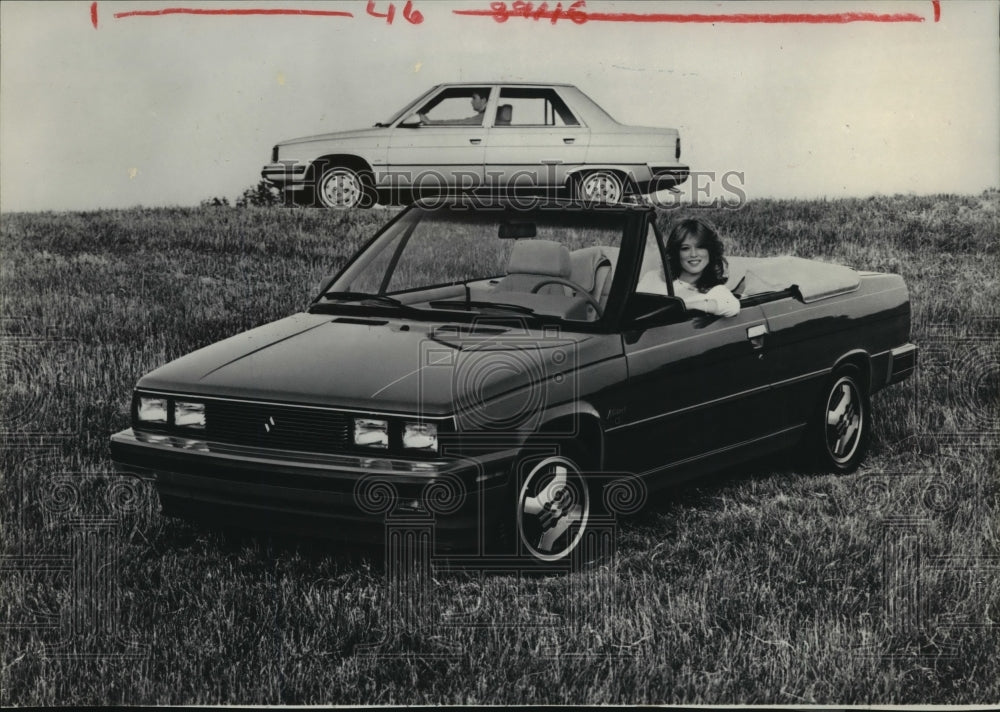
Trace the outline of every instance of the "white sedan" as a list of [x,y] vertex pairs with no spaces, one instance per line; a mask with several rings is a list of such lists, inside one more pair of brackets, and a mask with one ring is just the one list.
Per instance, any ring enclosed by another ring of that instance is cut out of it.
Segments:
[[680,163],[680,138],[677,129],[625,126],[614,119],[584,93],[572,85],[484,82],[437,85],[373,128],[286,140],[273,146],[271,161],[263,167],[262,176],[298,201],[333,208],[369,207],[377,202],[404,202],[420,196],[461,192],[508,193],[562,191],[591,202],[619,203],[625,195],[669,189],[687,180],[689,168]]

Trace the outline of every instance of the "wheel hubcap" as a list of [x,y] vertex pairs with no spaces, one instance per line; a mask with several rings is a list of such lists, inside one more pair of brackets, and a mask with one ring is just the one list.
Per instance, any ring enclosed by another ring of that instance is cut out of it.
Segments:
[[583,195],[587,200],[606,203],[616,203],[620,201],[622,193],[622,188],[621,183],[617,177],[608,173],[597,173],[589,176],[584,180],[583,189]]
[[357,178],[353,173],[345,171],[338,171],[327,175],[324,179],[321,189],[325,204],[332,207],[353,207],[359,202],[362,194],[361,186]]
[[583,478],[573,463],[566,458],[555,456],[544,460],[534,467],[526,479],[518,500],[518,533],[523,544],[535,558],[545,561],[553,561],[563,558],[573,550],[582,538],[589,514],[589,495]]
[[833,388],[828,400],[826,417],[827,447],[836,462],[843,463],[849,460],[857,450],[863,425],[859,395],[852,381],[842,378]]

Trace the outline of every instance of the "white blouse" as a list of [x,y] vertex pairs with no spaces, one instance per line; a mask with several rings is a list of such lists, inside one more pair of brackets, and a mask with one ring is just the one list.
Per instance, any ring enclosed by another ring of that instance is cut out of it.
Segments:
[[[740,310],[739,300],[723,285],[716,285],[703,294],[693,285],[678,279],[673,282],[674,294],[683,300],[687,308],[700,310],[710,314],[731,317],[738,315]],[[657,294],[667,294],[666,285],[662,275],[657,269],[646,274],[641,278],[636,291]]]

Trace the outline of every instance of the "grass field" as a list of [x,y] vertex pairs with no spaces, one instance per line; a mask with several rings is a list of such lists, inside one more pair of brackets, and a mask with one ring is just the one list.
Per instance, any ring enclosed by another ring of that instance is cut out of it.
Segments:
[[753,201],[739,210],[700,210],[719,225],[730,254],[794,254],[904,275],[911,292],[914,341],[922,348],[918,375],[875,396],[873,449],[862,469],[850,476],[807,475],[780,460],[763,462],[659,496],[621,527],[617,554],[598,568],[565,576],[523,578],[436,570],[424,583],[424,608],[393,609],[391,580],[377,560],[312,542],[233,537],[163,517],[149,487],[111,472],[108,435],[127,426],[130,392],[137,377],[176,356],[304,307],[322,278],[335,271],[392,211],[335,212],[301,209],[141,209],[84,213],[2,215],[1,269],[2,467],[0,478],[0,705],[171,704],[342,704],[531,703],[814,704],[997,703],[1000,699],[1000,509],[996,446],[1000,429],[1000,192],[978,196],[890,197],[829,201]]

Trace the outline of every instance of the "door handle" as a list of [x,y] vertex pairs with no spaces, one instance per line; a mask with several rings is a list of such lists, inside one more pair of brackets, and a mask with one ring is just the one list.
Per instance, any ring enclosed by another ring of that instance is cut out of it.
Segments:
[[469,138],[470,144],[477,145],[481,144],[482,140],[481,138]]
[[563,138],[564,144],[572,144],[575,142],[575,138],[571,137],[565,137]]
[[768,332],[766,324],[759,324],[747,328],[746,333],[747,338],[751,343],[755,351],[762,349],[764,344],[764,337]]

